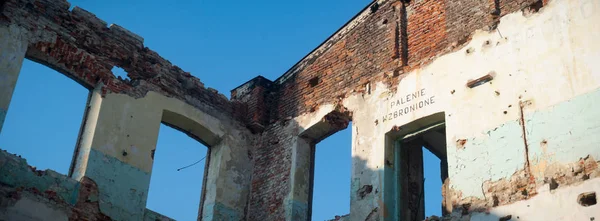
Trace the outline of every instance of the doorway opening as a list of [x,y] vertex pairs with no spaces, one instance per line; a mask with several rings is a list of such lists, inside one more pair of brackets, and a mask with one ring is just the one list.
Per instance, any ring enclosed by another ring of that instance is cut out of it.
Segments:
[[390,131],[386,136],[386,159],[384,188],[385,192],[384,201],[393,208],[384,220],[400,220],[404,221],[423,220],[427,217],[436,216],[440,217],[449,213],[450,208],[447,204],[443,194],[447,192],[448,184],[448,168],[446,146],[446,128],[444,120],[444,113],[439,113],[415,121],[401,127],[401,130]]
[[395,165],[398,169],[398,183],[397,187],[399,207],[400,220],[423,220],[428,216],[435,215],[441,217],[443,208],[442,190],[444,187],[443,183],[448,177],[447,167],[446,148],[445,124],[441,123],[431,128],[426,129],[398,139],[395,146],[396,156]]

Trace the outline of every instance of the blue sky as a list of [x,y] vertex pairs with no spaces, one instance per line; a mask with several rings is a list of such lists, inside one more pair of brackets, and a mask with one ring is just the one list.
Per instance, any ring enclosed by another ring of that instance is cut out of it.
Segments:
[[[263,75],[273,81],[337,30],[370,2],[369,0],[331,0],[277,1],[273,0],[253,1],[208,1],[185,0],[173,1],[137,0],[121,1],[71,0],[72,6],[76,5],[92,12],[107,22],[118,24],[144,37],[145,45],[199,78],[208,86],[214,88],[229,97],[229,91],[257,75]],[[25,60],[0,138],[0,148],[24,156],[31,165],[44,169],[49,168],[64,174],[68,171],[81,122],[88,92],[82,86],[51,69],[30,61]],[[195,220],[200,194],[204,164],[202,163],[178,172],[177,168],[193,163],[205,156],[207,148],[182,133],[163,125],[160,130],[147,207],[161,213],[179,220]],[[313,212],[313,220],[331,219],[336,215],[349,214],[351,159],[351,128],[335,134],[318,144],[316,152]],[[439,162],[430,154],[425,154],[426,177],[433,177],[426,180],[426,213],[439,215],[441,198],[439,175]]]

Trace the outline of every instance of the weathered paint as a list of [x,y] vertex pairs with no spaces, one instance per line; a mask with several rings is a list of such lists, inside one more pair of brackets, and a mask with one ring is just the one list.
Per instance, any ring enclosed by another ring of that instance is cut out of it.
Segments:
[[6,26],[0,25],[0,133],[2,130],[2,126],[8,110],[12,96],[27,49],[27,41],[24,30],[20,27],[15,25]]
[[309,211],[308,202],[306,201],[302,201],[286,199],[284,200],[286,216],[286,220],[311,220],[309,219],[308,218],[308,209]]
[[[250,161],[247,154],[245,132],[237,130],[230,122],[223,122],[179,100],[161,95],[155,92],[149,92],[145,97],[137,99],[121,94],[108,94],[101,98],[96,89],[92,96],[90,112],[74,169],[74,177],[87,176],[97,182],[100,193],[101,211],[114,219],[126,219],[143,216],[149,185],[153,161],[152,154],[155,149],[161,121],[173,126],[201,140],[211,148],[208,177],[204,186],[207,190],[203,201],[205,205],[219,203],[242,214],[246,205],[250,179]],[[205,206],[203,216],[209,216],[215,211],[208,211]],[[122,171],[117,176],[114,171]],[[219,176],[223,179],[214,179]]]
[[[226,219],[229,220],[241,220],[244,216],[244,209],[248,199],[250,178],[249,175],[251,170],[248,166],[250,163],[247,155],[245,151],[239,151],[243,149],[243,139],[239,139],[235,138],[231,135],[226,135],[219,144],[211,147],[211,155],[209,164],[208,175],[205,185],[205,191],[206,193],[202,210],[202,217],[206,217],[206,220],[220,220],[219,217],[235,217],[235,219]],[[215,219],[207,219],[211,217]]]
[[220,203],[211,203],[209,204],[205,204],[204,209],[205,207],[205,211],[211,211],[211,213],[203,213],[202,221],[203,220],[233,220],[231,221],[239,220],[243,220],[244,214],[239,212],[239,210],[228,207]]
[[312,152],[314,147],[305,139],[299,137],[295,137],[292,142],[294,143],[292,149],[292,164],[290,174],[291,181],[290,184],[290,191],[284,200],[286,217],[286,220],[307,220],[309,212],[308,203],[309,205],[309,195],[311,179],[311,165],[315,162],[312,162]]
[[[202,140],[213,141],[209,146],[215,145],[224,134],[225,125],[215,118],[179,100],[161,95],[155,92],[149,92],[145,97],[137,99],[121,94],[108,94],[102,99],[91,147],[103,153],[112,156],[145,172],[151,172],[153,161],[151,157],[152,150],[156,148],[160,124],[164,120],[168,123],[179,127],[192,133],[202,130],[198,128],[188,127],[189,121],[206,128],[211,133],[197,134]],[[164,110],[181,115],[185,117],[181,122],[169,122],[163,116]]]
[[[39,198],[27,196],[20,199],[12,206],[4,209],[0,209],[0,220],[8,220],[31,221],[68,221],[68,210],[57,205],[48,203],[39,199]],[[33,213],[30,211],[35,211]]]
[[[552,0],[538,12],[527,16],[520,12],[502,16],[498,28],[490,32],[478,31],[464,47],[438,58],[429,65],[403,74],[395,92],[384,82],[369,82],[367,92],[317,107],[315,112],[302,114],[294,119],[276,123],[287,124],[280,144],[286,162],[291,161],[291,171],[282,175],[287,183],[276,186],[271,202],[284,204],[273,206],[276,213],[281,213],[282,206],[287,219],[304,218],[309,208],[307,171],[311,163],[306,157],[308,148],[299,137],[318,124],[322,124],[325,116],[341,106],[352,112],[352,155],[351,220],[374,220],[389,219],[390,207],[399,201],[386,199],[395,184],[389,179],[399,179],[395,172],[390,173],[390,161],[398,162],[398,155],[391,142],[401,135],[431,125],[428,117],[441,115],[447,129],[446,137],[448,164],[452,202],[458,206],[467,198],[474,198],[485,202],[492,201],[484,188],[486,184],[509,180],[516,176],[535,177],[539,185],[552,174],[548,165],[577,164],[577,159],[589,156],[598,160],[597,138],[597,92],[600,82],[600,45],[597,41],[600,36],[600,4],[593,0]],[[98,99],[96,118],[88,118],[84,146],[77,159],[75,177],[89,176],[98,183],[101,210],[115,219],[141,218],[147,211],[144,207],[152,166],[152,152],[155,148],[160,122],[165,121],[206,142],[211,148],[202,218],[236,220],[243,219],[249,196],[252,165],[247,137],[262,139],[261,135],[249,136],[238,124],[206,113],[215,110],[202,103],[194,107],[178,99],[167,96],[154,92],[133,95],[109,93]],[[596,214],[567,203],[582,191],[597,190],[598,180],[587,178],[577,181],[583,184],[561,187],[554,192],[544,192],[545,187],[538,190],[538,196],[523,201],[491,209],[491,215],[475,214],[464,219],[495,219],[513,212],[541,216],[558,215],[563,205],[571,211],[586,213],[579,218]],[[53,187],[48,178],[14,175],[24,165],[19,163],[2,170],[1,178],[8,183],[26,183],[34,188],[48,189]],[[187,75],[181,79],[166,78],[158,81],[179,90],[179,86],[196,86],[200,81],[187,82]],[[493,81],[474,87],[466,85],[483,76],[493,76]],[[406,96],[418,92],[417,108],[410,109]],[[341,32],[346,32],[372,12],[366,10]],[[67,188],[58,192],[71,203],[68,193],[78,193]],[[533,203],[534,212],[524,208],[523,203]],[[278,82],[292,79],[290,74],[285,74]],[[11,98],[2,91],[0,99]],[[335,132],[325,126],[321,132]],[[0,68],[13,69],[12,63]],[[132,86],[113,82],[117,86]],[[140,84],[151,84],[143,79]],[[113,25],[114,31],[122,30]]]
[[[491,32],[477,31],[468,44],[455,52],[439,57],[429,65],[406,74],[399,83],[396,91],[392,91],[383,83],[371,83],[370,93],[352,95],[342,101],[343,106],[353,113],[353,128],[352,154],[353,158],[352,181],[353,192],[364,185],[372,185],[378,192],[375,197],[359,200],[351,196],[351,220],[365,220],[375,209],[386,208],[384,179],[391,173],[384,172],[386,153],[383,148],[390,145],[385,135],[395,127],[405,130],[405,125],[436,113],[445,115],[448,170],[450,177],[450,188],[459,193],[462,198],[484,198],[483,183],[509,178],[516,172],[525,168],[530,158],[541,158],[540,142],[547,137],[560,137],[564,139],[581,139],[573,145],[559,145],[560,141],[547,140],[548,147],[544,154],[571,151],[559,163],[571,163],[590,154],[598,160],[597,141],[589,133],[574,133],[573,138],[561,137],[569,128],[577,127],[580,132],[586,130],[595,134],[597,114],[592,112],[599,108],[591,104],[595,97],[582,98],[581,102],[546,113],[542,113],[546,108],[563,103],[570,99],[595,90],[600,86],[600,64],[592,61],[600,56],[600,44],[592,39],[600,37],[600,32],[591,30],[600,30],[600,4],[586,0],[551,1],[537,13],[526,16],[519,12],[502,17],[497,29]],[[429,104],[399,114],[397,105],[391,105],[392,101],[406,102],[405,96],[424,89],[425,96],[417,98],[430,100]],[[308,128],[323,118],[335,104],[322,105],[314,112],[301,115],[294,119],[301,128]],[[490,73],[494,74],[492,82],[471,88],[466,86],[467,82]],[[556,120],[551,128],[535,129],[551,119]],[[523,134],[523,127],[520,122],[522,113],[525,117],[527,134]],[[565,122],[571,126],[549,132]],[[464,145],[457,144],[457,140],[466,140]],[[520,107],[522,103],[526,105],[521,112]],[[527,156],[526,142],[530,149]],[[454,199],[456,203],[462,199]]]
[[559,174],[553,174],[554,171],[549,171],[551,165],[556,164],[562,165],[574,162],[589,155],[595,159],[600,159],[600,151],[598,151],[598,134],[600,134],[600,102],[600,89],[595,91],[582,95],[540,111],[533,112],[525,116],[527,135],[527,139],[529,150],[529,157],[532,162],[532,171],[539,182]]
[[487,131],[484,136],[472,137],[465,138],[467,141],[462,148],[449,148],[447,158],[454,161],[448,163],[454,166],[449,176],[453,180],[462,180],[469,181],[464,183],[452,182],[450,187],[456,189],[461,189],[463,194],[467,196],[472,196],[480,198],[484,198],[484,194],[480,185],[487,180],[495,181],[504,178],[509,177],[525,166],[526,158],[524,143],[522,138],[521,127],[518,121],[510,121],[492,130]]
[[51,191],[62,201],[70,205],[75,205],[78,196],[79,186],[78,182],[63,175],[51,170],[39,171],[34,172],[32,168],[29,167],[25,159],[19,158],[0,149],[0,169],[0,183],[14,187],[22,187],[26,189],[34,189],[41,192]]
[[148,187],[150,180],[150,174],[128,164],[124,163],[113,157],[104,154],[92,148],[89,155],[86,177],[95,181],[98,186],[99,192],[99,199],[100,210],[104,213],[108,215],[114,220],[140,220],[143,218],[148,191]]
[[501,217],[511,216],[511,220],[519,221],[524,220],[544,220],[553,221],[576,220],[594,220],[600,218],[600,205],[596,204],[595,206],[584,207],[577,203],[577,198],[579,194],[594,191],[600,194],[600,178],[596,178],[580,184],[557,189],[550,192],[548,184],[540,187],[536,196],[528,200],[519,201],[509,205],[493,208],[487,213],[477,213],[459,220],[482,221],[497,221]]

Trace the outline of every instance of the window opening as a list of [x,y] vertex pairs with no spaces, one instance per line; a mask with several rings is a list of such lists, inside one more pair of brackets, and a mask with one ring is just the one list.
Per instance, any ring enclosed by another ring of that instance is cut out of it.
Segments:
[[314,177],[312,205],[312,220],[318,221],[325,220],[330,220],[338,216],[346,215],[350,213],[350,189],[352,157],[351,158],[352,129],[352,125],[350,122],[348,127],[328,137],[315,145],[314,168]]
[[22,66],[0,137],[0,148],[14,154],[20,155],[27,160],[28,164],[39,170],[50,169],[67,176],[82,123],[86,104],[89,94],[89,90],[71,79],[56,71],[41,64],[25,59]]
[[147,202],[147,208],[153,211],[176,220],[196,220],[198,215],[206,160],[205,157],[208,152],[208,148],[196,140],[188,136],[184,133],[161,123],[157,145],[154,151],[154,160]]

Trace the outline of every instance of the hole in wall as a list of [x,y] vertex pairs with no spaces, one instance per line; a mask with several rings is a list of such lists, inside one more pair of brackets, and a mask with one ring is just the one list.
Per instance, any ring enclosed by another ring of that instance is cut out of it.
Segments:
[[371,13],[375,13],[379,8],[379,5],[376,1],[373,5],[372,4],[370,8],[371,12]]
[[587,193],[583,193],[578,196],[578,203],[582,206],[587,207],[592,206],[597,204],[596,192],[589,192]]
[[[492,81],[494,79],[495,73],[493,72],[491,72],[477,79],[468,81],[467,83],[467,87],[472,88],[479,86]],[[499,92],[495,92],[497,93],[498,96],[499,94]]]
[[470,48],[466,49],[465,53],[468,54],[470,54],[474,52],[476,50],[473,48]]
[[499,221],[508,221],[512,219],[512,215],[506,215],[508,216],[501,217],[500,216]]
[[558,188],[559,186],[558,182],[553,178],[551,178],[549,185],[550,190],[554,190]]
[[121,67],[114,66],[111,70],[114,76],[120,80],[130,80],[127,73],[124,69],[120,68]]
[[[206,161],[205,157],[207,153],[208,148],[193,138],[178,130],[168,126],[163,123],[160,127],[157,145],[155,150],[152,150],[149,157],[154,159],[147,201],[147,208],[176,220],[196,220],[198,215]],[[191,166],[178,171],[179,168]]]
[[82,124],[89,94],[89,90],[70,78],[46,66],[26,59],[23,63],[10,103],[0,136],[0,148],[14,154],[20,155],[27,160],[28,164],[39,170],[50,169],[62,174],[68,175],[70,163],[73,159],[74,151]]
[[539,0],[532,3],[532,4],[524,8],[523,9],[522,11],[525,16],[530,15],[530,14],[539,12],[540,9],[544,6],[543,1],[544,0]]
[[319,84],[319,77],[317,76],[312,78],[309,81],[309,85],[310,87],[314,87]]

